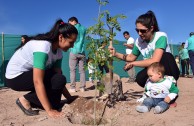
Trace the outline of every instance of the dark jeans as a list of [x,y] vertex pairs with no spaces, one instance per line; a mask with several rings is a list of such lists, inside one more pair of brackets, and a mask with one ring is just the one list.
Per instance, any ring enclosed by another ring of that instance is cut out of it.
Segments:
[[[44,85],[46,90],[47,96],[51,104],[54,109],[59,109],[62,93],[66,83],[66,77],[61,74],[56,73],[51,70],[46,70],[45,72],[44,81]],[[30,91],[30,92],[24,95],[24,98],[30,102],[32,106],[37,107],[43,108],[43,107],[40,102],[35,91],[33,79],[33,71],[31,70],[32,71],[25,72],[17,77],[12,79],[5,79],[6,85],[12,89],[16,91]]]
[[189,59],[183,59],[185,60],[181,60],[181,64],[182,72],[182,76],[186,75],[185,74],[185,67],[186,69],[186,74],[189,75]]
[[190,63],[193,75],[194,75],[194,51],[190,50],[188,51],[189,53]]
[[[162,57],[160,61],[160,64],[161,62],[164,66],[165,70],[165,75],[173,76],[176,79],[174,80],[178,80],[180,73],[179,69],[175,61],[174,57],[171,53],[165,52]],[[136,82],[137,82],[139,86],[144,87],[146,82],[148,78],[147,72],[147,68],[145,68],[139,72],[136,77]]]
[[100,64],[98,65],[100,70],[103,75],[105,69],[106,74],[107,73],[109,73],[109,69],[107,65],[107,63],[103,65]]

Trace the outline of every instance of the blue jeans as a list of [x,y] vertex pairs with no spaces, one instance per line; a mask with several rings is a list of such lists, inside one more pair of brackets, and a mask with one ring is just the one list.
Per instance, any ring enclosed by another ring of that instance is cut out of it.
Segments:
[[142,104],[143,105],[147,106],[149,110],[153,107],[158,106],[159,106],[164,110],[162,111],[166,111],[169,107],[169,104],[164,101],[164,98],[148,98],[144,99],[144,100]]

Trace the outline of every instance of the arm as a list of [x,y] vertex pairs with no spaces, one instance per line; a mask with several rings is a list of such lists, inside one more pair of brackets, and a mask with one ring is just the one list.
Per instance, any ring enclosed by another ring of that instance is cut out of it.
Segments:
[[43,107],[46,111],[49,116],[54,117],[58,117],[62,115],[63,114],[62,112],[58,112],[57,110],[52,109],[52,107],[48,99],[48,98],[45,87],[44,82],[43,83],[45,72],[46,66],[46,62],[48,59],[48,55],[46,53],[40,52],[34,52],[33,61],[34,59],[33,68],[33,78],[35,90],[38,98]]
[[[150,56],[150,58],[139,61],[135,61],[130,63],[129,66],[134,66],[143,67],[147,67],[153,63],[156,62],[160,62],[161,59],[165,49],[166,49],[168,45],[167,44],[167,37],[165,33],[164,35],[160,36],[157,40],[155,44],[155,47],[153,48],[154,52],[153,53],[151,58]],[[135,45],[139,45],[137,44],[135,44],[132,52],[134,55],[138,55],[140,52],[139,48]]]
[[178,94],[179,90],[177,86],[174,85],[176,84],[172,82],[171,86],[169,90],[170,94],[169,92],[169,95],[165,97],[164,101],[168,103],[172,100],[175,99]]
[[[142,67],[147,67],[153,63],[156,62],[160,62],[161,59],[164,51],[162,50],[164,49],[156,49],[154,52],[153,57],[149,59],[146,59],[138,61],[129,62],[124,68],[126,70],[130,69],[135,66]],[[126,59],[128,59],[129,56],[128,55]]]
[[153,63],[156,62],[160,62],[161,59],[164,52],[164,50],[162,49],[155,49],[154,54],[153,52],[153,57],[149,59],[146,59],[138,61],[131,62],[132,65],[134,66],[143,67],[147,67]]
[[127,41],[128,42],[123,44],[126,48],[131,49],[133,49],[134,45],[134,39],[131,37],[129,37]]
[[[153,56],[152,58],[139,61],[135,61],[137,58],[137,56],[133,54],[130,54],[125,57],[125,55],[117,52],[116,51],[114,48],[109,47],[109,50],[112,55],[115,56],[120,59],[125,60],[126,58],[126,61],[131,62],[127,65],[130,66],[135,66],[142,67],[146,67],[150,65],[155,62],[160,62],[161,59],[164,52],[164,50],[159,48],[155,49],[154,54],[153,52]],[[127,69],[127,66],[126,67]]]
[[110,55],[111,53],[113,57],[114,56],[120,59],[126,61],[130,61],[128,62],[136,60],[137,56],[136,56],[133,54],[132,53],[128,55],[116,52],[115,48],[109,46],[108,48],[110,52]]
[[123,45],[127,47],[125,48],[133,49],[134,44],[129,44],[125,43]]
[[47,112],[51,110],[52,108],[48,99],[45,88],[43,82],[44,74],[44,70],[39,69],[37,68],[33,68],[33,79],[36,92],[37,95],[39,100],[40,100],[41,103],[43,107]]
[[58,112],[57,110],[52,109],[52,107],[48,99],[47,94],[43,83],[44,73],[45,75],[44,70],[39,69],[37,68],[33,68],[33,77],[34,85],[37,96],[43,107],[46,111],[49,116],[54,117],[59,117],[63,114],[62,112]]

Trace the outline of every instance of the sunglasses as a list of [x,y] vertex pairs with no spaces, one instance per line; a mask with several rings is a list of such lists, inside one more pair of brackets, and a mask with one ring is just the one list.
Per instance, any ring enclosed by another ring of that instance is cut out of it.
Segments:
[[140,33],[144,33],[148,32],[149,29],[136,29],[138,28],[135,29],[137,33],[142,32]]

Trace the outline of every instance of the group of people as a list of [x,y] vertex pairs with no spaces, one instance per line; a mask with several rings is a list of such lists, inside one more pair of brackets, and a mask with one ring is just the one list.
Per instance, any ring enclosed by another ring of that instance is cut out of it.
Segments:
[[[180,72],[177,65],[176,64],[174,57],[171,53],[170,48],[168,42],[167,34],[163,32],[159,31],[159,27],[155,15],[152,11],[148,11],[147,13],[141,15],[137,18],[135,23],[136,25],[136,30],[139,36],[134,43],[133,46],[132,52],[129,54],[122,54],[116,51],[114,48],[110,47],[109,49],[111,54],[116,57],[122,60],[127,61],[127,63],[123,69],[128,70],[134,67],[140,67],[145,68],[138,73],[137,74],[135,80],[139,86],[143,87],[147,87],[149,84],[149,92],[153,95],[148,95],[148,98],[147,98],[143,100],[143,104],[141,106],[137,106],[136,110],[139,112],[147,112],[153,107],[155,107],[155,112],[156,114],[164,112],[169,106],[170,101],[173,101],[178,93],[178,89],[177,89],[173,92],[174,96],[172,97],[167,96],[171,93],[171,87],[172,88],[177,88],[177,84],[171,83],[167,85],[163,85],[163,83],[162,82],[166,79],[163,79],[164,75],[172,76],[176,81],[178,80]],[[155,70],[153,67],[149,68],[151,64],[151,66],[155,64],[156,63],[162,64],[160,65],[164,67],[164,69],[161,73],[161,70]],[[140,54],[143,56],[143,60],[136,60]],[[154,86],[164,87],[162,88],[158,88]],[[169,105],[167,106],[162,104],[165,103]],[[152,79],[156,76],[157,79]],[[170,82],[173,82],[170,80],[169,78]],[[162,101],[164,102],[160,103]],[[157,100],[154,99],[156,98]],[[167,99],[169,100],[164,100]]]
[[189,62],[189,56],[187,48],[185,48],[185,42],[182,42],[180,47],[179,50],[179,55],[177,55],[175,56],[175,60],[179,69],[182,71],[180,76],[183,77],[189,77],[189,65],[190,67]]
[[[69,102],[73,101],[76,97],[71,96],[69,92],[65,86],[66,82],[66,78],[63,74],[61,69],[62,57],[62,51],[70,50],[69,62],[70,72],[71,90],[69,91],[75,92],[75,70],[77,65],[79,65],[80,79],[80,91],[84,91],[86,82],[85,77],[84,65],[85,55],[83,47],[84,47],[85,28],[79,23],[76,17],[71,17],[66,24],[62,19],[57,20],[52,28],[49,32],[32,36],[31,36],[29,41],[24,44],[23,46],[19,47],[11,58],[7,66],[5,77],[6,85],[16,91],[31,91],[16,100],[16,103],[23,112],[27,115],[36,115],[39,113],[31,108],[35,107],[33,106],[43,108],[50,117],[59,117],[64,113],[59,110],[62,93]],[[178,92],[177,83],[171,83],[169,79],[164,79],[164,75],[172,76],[177,82],[180,72],[177,66],[173,55],[171,54],[166,33],[159,31],[158,23],[154,14],[151,10],[146,13],[141,15],[137,18],[135,23],[136,27],[135,29],[140,37],[135,42],[129,41],[125,46],[131,50],[127,50],[127,54],[122,54],[118,52],[112,47],[108,48],[111,55],[127,62],[124,67],[125,71],[132,70],[135,66],[145,68],[138,73],[137,73],[136,77],[131,77],[142,87],[146,87],[146,91],[150,91],[150,94],[143,102],[141,106],[135,109],[139,112],[148,112],[153,107],[155,107],[155,113],[162,113],[169,107],[169,103],[177,96]],[[143,60],[136,60],[140,54],[143,56]],[[123,36],[129,35],[126,31]],[[130,39],[127,36],[126,39]],[[164,87],[162,88],[156,88],[158,87]],[[192,51],[191,54],[194,54]]]
[[[192,32],[191,31],[190,36],[186,42],[182,42],[180,47],[179,50],[179,55],[176,55],[175,58],[177,65],[182,72],[180,76],[183,77],[191,77],[190,75],[189,74],[190,67],[191,65],[191,69],[194,76],[194,58],[193,56],[194,46],[193,42],[194,44],[194,32]],[[192,75],[192,77],[192,79],[193,77]]]

